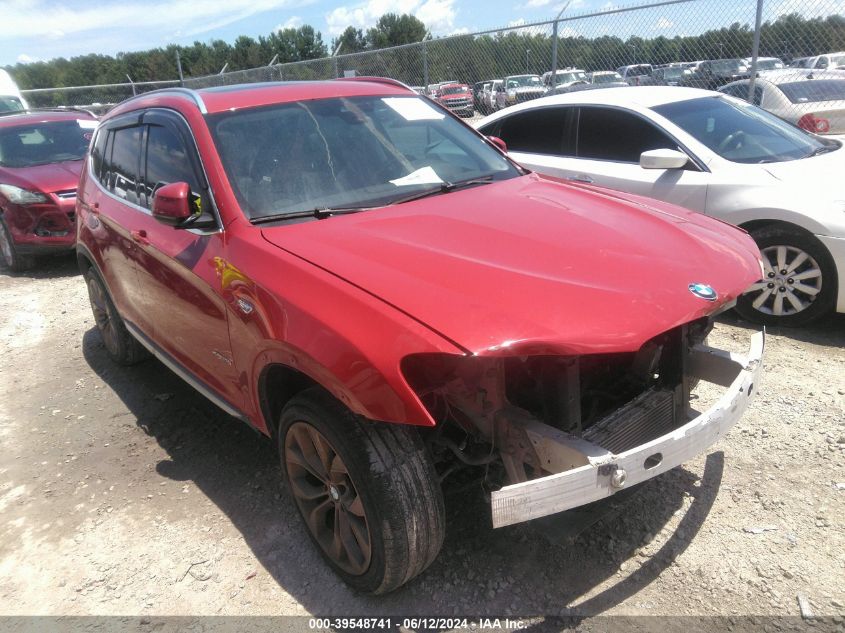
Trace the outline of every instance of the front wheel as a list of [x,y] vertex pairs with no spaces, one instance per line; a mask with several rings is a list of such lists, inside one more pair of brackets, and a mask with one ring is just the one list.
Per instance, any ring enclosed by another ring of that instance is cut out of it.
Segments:
[[18,251],[14,243],[11,233],[6,224],[4,219],[0,216],[0,256],[5,267],[14,272],[20,272],[33,267],[34,261],[32,257],[21,255]]
[[313,541],[329,564],[344,581],[359,591],[376,594],[392,591],[422,572],[439,553],[444,537],[444,506],[436,472],[415,429],[409,427],[361,420],[323,390],[311,389],[293,398],[283,410],[279,426],[278,443],[284,478]]
[[99,332],[107,353],[111,360],[122,365],[133,365],[147,358],[149,354],[146,349],[130,334],[109,295],[101,278],[94,268],[90,266],[84,274],[95,324]]
[[837,272],[832,258],[824,246],[812,235],[778,226],[768,226],[751,233],[761,251],[765,269],[765,276],[738,299],[736,310],[745,318],[751,321],[768,325],[801,326],[808,324],[830,313],[835,306],[837,287]]

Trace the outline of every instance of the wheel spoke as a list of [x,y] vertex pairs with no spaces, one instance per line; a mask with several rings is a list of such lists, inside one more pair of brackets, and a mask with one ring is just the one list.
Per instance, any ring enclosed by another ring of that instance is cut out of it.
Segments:
[[818,295],[820,291],[820,288],[809,286],[799,282],[792,284],[792,288],[796,291],[812,296]]
[[761,307],[772,294],[772,290],[767,288],[766,291],[762,292],[759,297],[756,298],[752,304],[755,309],[760,309]]
[[348,472],[345,465],[338,455],[335,455],[331,463],[329,470],[329,476],[331,481],[335,483],[346,484],[348,477]]
[[307,513],[306,520],[314,535],[319,539],[326,534],[328,530],[325,519],[328,513],[333,510],[334,504],[332,500],[327,498],[326,500],[316,505]]
[[308,481],[307,477],[292,477],[290,481],[293,494],[300,499],[311,502],[326,498],[330,495],[324,485],[315,485]]
[[786,294],[787,301],[791,304],[795,311],[796,312],[803,310],[806,306],[795,294],[792,290],[788,290]]
[[322,481],[323,479],[318,470],[314,468],[311,464],[302,454],[298,445],[295,447],[289,447],[287,454],[287,460],[289,464],[293,464],[305,470],[309,473],[316,479]]
[[359,495],[356,495],[355,499],[350,503],[346,507],[349,512],[356,516],[364,518],[364,510],[362,501]]
[[800,251],[786,269],[788,274],[794,271],[810,257],[805,251]]
[[780,317],[783,313],[783,293],[777,292],[775,295],[773,309],[773,314]]
[[300,450],[302,457],[306,460],[317,477],[323,481],[328,479],[326,470],[316,451],[316,448],[312,440],[311,433],[305,426],[301,428],[297,428],[294,434],[294,438]]
[[814,268],[797,274],[791,277],[794,281],[798,281],[817,278],[822,276],[821,270]]
[[747,289],[745,294],[750,294],[755,292],[768,290],[768,282],[764,281],[759,281],[754,284]]
[[784,269],[786,265],[787,246],[777,246],[776,254],[777,268],[779,271]]
[[328,475],[332,461],[331,453],[333,452],[331,448],[319,433],[314,429],[309,426],[309,436],[314,449],[314,453],[320,463],[322,472],[326,473],[326,477],[328,480]]
[[363,571],[362,566],[366,559],[366,551],[353,532],[350,521],[349,515],[343,510],[339,510],[336,515],[340,541],[347,559],[351,566],[357,570]]

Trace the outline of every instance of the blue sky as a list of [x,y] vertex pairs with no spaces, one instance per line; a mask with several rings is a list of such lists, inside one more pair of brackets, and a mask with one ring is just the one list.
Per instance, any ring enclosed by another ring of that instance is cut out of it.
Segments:
[[[196,40],[222,39],[231,42],[239,35],[264,35],[279,27],[310,24],[320,31],[327,44],[349,24],[366,30],[385,12],[412,13],[425,22],[434,36],[440,36],[550,19],[564,6],[565,0],[514,0],[510,3],[492,0],[146,0],[0,0],[0,65],[95,53],[111,54],[172,44],[189,44]],[[614,17],[566,22],[561,25],[562,34],[593,36],[603,34],[654,36],[692,33],[737,21],[753,22],[754,0],[698,0],[690,3],[645,10]],[[767,17],[796,10],[808,15],[845,13],[845,0],[766,0]],[[631,3],[605,0],[571,0],[564,16],[572,16]]]

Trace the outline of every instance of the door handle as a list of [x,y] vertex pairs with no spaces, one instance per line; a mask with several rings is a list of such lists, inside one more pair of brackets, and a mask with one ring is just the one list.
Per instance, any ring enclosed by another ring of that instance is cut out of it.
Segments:
[[587,184],[591,184],[595,181],[590,176],[583,174],[579,174],[579,175],[568,177],[568,180]]
[[148,245],[149,241],[147,238],[147,234],[145,230],[133,230],[129,232],[132,240],[139,244],[144,245]]

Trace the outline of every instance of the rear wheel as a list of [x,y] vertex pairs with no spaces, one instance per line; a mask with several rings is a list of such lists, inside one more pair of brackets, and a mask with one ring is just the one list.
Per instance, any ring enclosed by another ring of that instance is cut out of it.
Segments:
[[810,323],[830,313],[833,309],[836,299],[837,277],[835,265],[829,253],[815,236],[778,226],[768,226],[751,233],[761,251],[765,268],[765,277],[753,286],[737,301],[737,311],[748,320],[769,325],[800,326]]
[[133,365],[148,357],[149,353],[128,331],[116,308],[110,298],[100,277],[91,266],[85,271],[84,276],[88,290],[89,298],[96,326],[101,336],[107,353],[111,360],[122,365]]
[[11,234],[5,222],[4,218],[0,217],[0,255],[3,265],[12,271],[17,272],[23,271],[32,267],[34,263],[34,259],[30,256],[21,255],[18,251],[15,245]]
[[362,421],[323,390],[311,389],[293,398],[282,412],[278,436],[283,475],[312,539],[328,563],[343,580],[357,590],[376,594],[392,591],[422,572],[439,553],[444,534],[444,512],[442,495],[434,468],[415,429],[406,426]]

